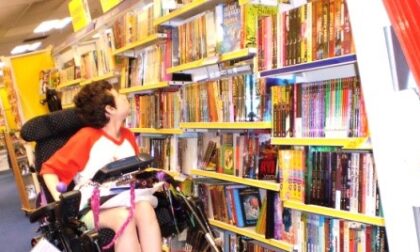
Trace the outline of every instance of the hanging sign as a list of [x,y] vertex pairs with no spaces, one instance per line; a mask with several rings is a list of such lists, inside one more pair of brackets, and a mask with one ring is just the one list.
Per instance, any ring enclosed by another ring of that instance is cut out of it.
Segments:
[[72,18],[73,29],[75,33],[76,32],[87,26],[91,21],[91,18],[88,6],[86,0],[71,0],[68,5],[69,11]]
[[100,0],[101,5],[102,7],[103,13],[104,13],[111,9],[123,1],[121,0]]

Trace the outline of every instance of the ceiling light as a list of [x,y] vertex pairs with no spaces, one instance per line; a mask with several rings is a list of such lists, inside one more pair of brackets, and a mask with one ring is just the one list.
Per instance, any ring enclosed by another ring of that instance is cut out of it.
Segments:
[[57,19],[44,21],[35,28],[33,32],[36,33],[44,33],[49,31],[53,29],[61,29],[63,28],[71,22],[71,17],[67,17],[62,19]]
[[12,49],[11,54],[20,54],[26,52],[33,51],[37,49],[41,46],[42,43],[40,42],[34,42],[36,43],[29,44],[25,44],[19,45]]

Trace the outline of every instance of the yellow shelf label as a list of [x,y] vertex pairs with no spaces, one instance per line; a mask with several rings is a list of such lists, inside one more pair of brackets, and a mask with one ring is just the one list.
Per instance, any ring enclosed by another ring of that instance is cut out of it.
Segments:
[[123,1],[121,0],[100,0],[101,5],[103,12],[104,13],[108,11]]
[[68,5],[69,12],[72,18],[73,29],[75,33],[76,32],[82,29],[88,25],[91,21],[91,18],[88,6],[86,1],[84,0],[71,0]]

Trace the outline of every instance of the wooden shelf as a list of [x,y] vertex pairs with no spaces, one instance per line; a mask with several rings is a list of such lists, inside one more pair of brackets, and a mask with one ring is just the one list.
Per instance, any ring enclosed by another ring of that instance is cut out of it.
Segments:
[[115,56],[116,55],[124,54],[122,53],[128,52],[135,49],[141,49],[153,44],[157,41],[161,39],[163,39],[167,37],[166,34],[157,33],[146,37],[146,38],[136,42],[132,43],[129,44],[121,48],[117,49],[111,53]]
[[242,49],[227,53],[221,55],[219,61],[220,62],[239,59],[246,58],[253,56],[257,53],[257,49],[255,48],[244,48],[246,49]]
[[268,245],[287,251],[293,251],[293,245],[289,243],[283,241],[272,239],[267,239],[262,235],[255,232],[255,227],[251,227],[239,228],[233,225],[228,224],[220,221],[213,220],[209,220],[210,224],[215,227],[225,230],[248,237]]
[[171,21],[178,21],[186,19],[210,9],[214,8],[217,5],[226,1],[224,0],[195,0],[190,3],[183,6],[175,10],[164,16],[155,19],[154,21],[154,25],[171,25]]
[[140,92],[149,91],[157,89],[169,87],[169,82],[157,82],[159,83],[154,83],[146,84],[142,86],[136,86],[128,88],[123,88],[118,91],[123,94],[126,93],[131,93]]
[[73,86],[78,84],[83,80],[81,79],[77,79],[73,80],[65,82],[64,83],[57,86],[57,89],[61,89],[66,87]]
[[301,211],[309,213],[317,214],[331,217],[349,220],[378,226],[385,226],[385,222],[383,217],[370,216],[358,213],[353,213],[348,211],[338,210],[331,208],[314,205],[306,205],[302,203],[298,202],[290,201],[284,201],[284,207]]
[[207,171],[196,169],[192,169],[190,174],[199,176],[212,178],[231,182],[242,184],[269,190],[274,191],[280,191],[280,184],[275,182],[262,180],[251,179],[238,177],[236,176],[219,173],[211,171]]
[[256,54],[257,50],[254,48],[244,48],[246,49],[241,49],[231,52],[220,55],[221,56],[217,55],[210,57],[183,64],[166,69],[168,73],[173,73],[185,71],[203,67],[231,60],[235,60],[240,59],[252,57]]
[[360,138],[286,138],[273,137],[271,140],[271,144],[276,145],[296,145],[307,146],[311,145],[318,146],[337,146],[350,147],[347,149],[358,149],[357,147],[362,145],[366,142],[368,138],[364,137]]
[[80,84],[81,86],[86,85],[103,80],[104,80],[110,79],[116,77],[118,76],[113,72],[111,72],[100,76],[94,77],[93,78],[81,81]]
[[146,128],[133,128],[129,129],[134,133],[138,133],[153,134],[182,134],[183,132],[183,130],[181,129],[164,129]]
[[271,122],[183,122],[185,123],[180,123],[180,128],[185,129],[271,129]]
[[263,71],[259,73],[260,77],[272,77],[286,75],[301,73],[323,69],[328,68],[336,67],[345,65],[354,64],[357,59],[355,54],[346,55],[337,57],[324,59],[311,62],[294,65],[282,67],[280,68]]

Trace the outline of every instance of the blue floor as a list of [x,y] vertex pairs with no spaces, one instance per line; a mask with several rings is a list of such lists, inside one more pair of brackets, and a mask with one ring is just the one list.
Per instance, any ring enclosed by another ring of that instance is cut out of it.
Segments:
[[12,172],[2,172],[0,175],[0,251],[21,252],[31,251],[30,241],[36,234],[37,224],[31,224],[25,214],[21,209],[21,204]]

